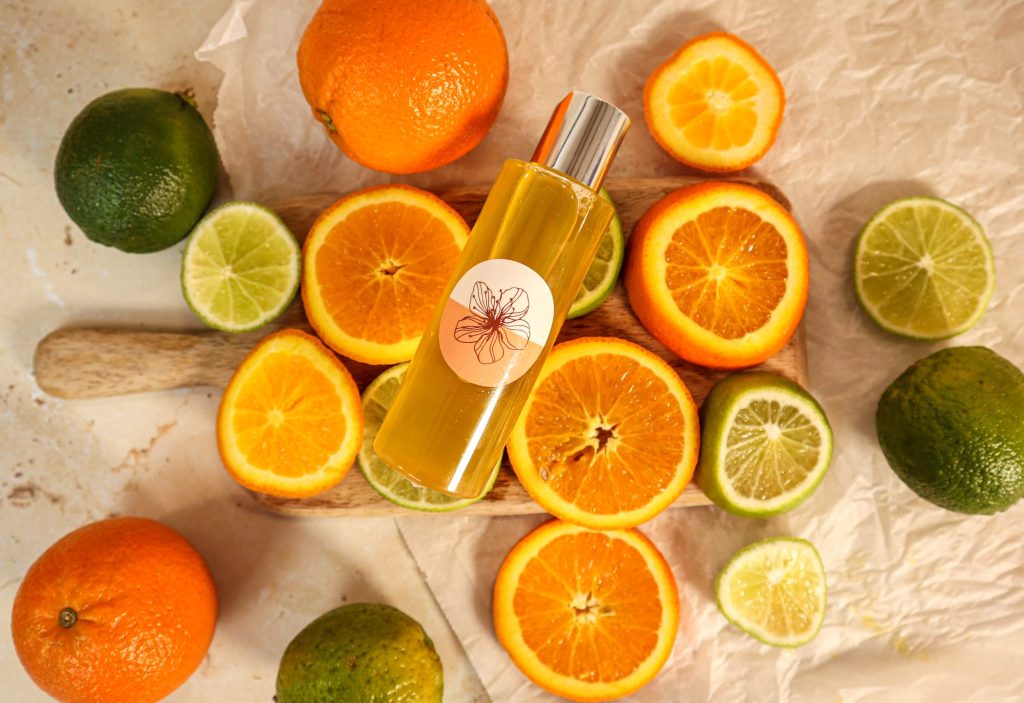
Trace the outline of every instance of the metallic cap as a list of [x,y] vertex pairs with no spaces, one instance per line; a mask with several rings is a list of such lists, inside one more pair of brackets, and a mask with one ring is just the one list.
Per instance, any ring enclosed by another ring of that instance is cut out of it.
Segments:
[[572,91],[558,104],[531,160],[556,170],[584,184],[595,191],[599,189],[621,142],[630,125],[629,117],[612,104],[584,92]]

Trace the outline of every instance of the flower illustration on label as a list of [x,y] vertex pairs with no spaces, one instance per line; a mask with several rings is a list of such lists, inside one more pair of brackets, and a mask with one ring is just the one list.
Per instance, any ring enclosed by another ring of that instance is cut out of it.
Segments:
[[472,344],[477,360],[483,364],[492,364],[502,359],[506,350],[519,351],[525,349],[530,339],[530,325],[524,318],[529,310],[529,296],[523,288],[514,287],[499,291],[497,296],[483,281],[476,281],[473,286],[469,302],[470,315],[461,318],[455,326],[454,337],[459,343]]

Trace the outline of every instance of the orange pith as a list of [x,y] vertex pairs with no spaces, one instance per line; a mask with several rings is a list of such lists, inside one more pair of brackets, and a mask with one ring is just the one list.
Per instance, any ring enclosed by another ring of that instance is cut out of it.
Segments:
[[510,461],[526,491],[547,511],[563,519],[596,529],[613,529],[634,526],[650,519],[674,501],[689,482],[696,462],[699,439],[696,406],[681,380],[664,360],[628,341],[610,338],[582,338],[555,346],[507,443]]
[[458,214],[434,195],[406,186],[382,186],[359,191],[343,198],[323,212],[313,225],[305,244],[302,296],[307,316],[321,338],[341,355],[371,364],[393,364],[410,359],[429,321],[468,236],[468,227]]
[[679,356],[694,363],[717,368],[740,368],[759,364],[780,350],[796,330],[805,308],[809,282],[807,251],[800,229],[786,210],[769,196],[756,188],[736,183],[708,182],[676,190],[657,203],[642,216],[631,237],[624,279],[632,308],[648,331]]
[[535,683],[555,694],[577,701],[613,700],[641,688],[659,672],[671,652],[678,625],[678,593],[670,570],[658,550],[640,533],[634,530],[596,532],[556,520],[537,528],[518,543],[501,566],[495,585],[494,612],[496,634],[515,664]]
[[362,411],[357,387],[345,368],[317,339],[298,330],[285,330],[265,338],[241,364],[225,391],[218,416],[218,447],[225,466],[234,479],[251,490],[282,496],[307,496],[321,492],[339,482],[351,466],[362,438]]

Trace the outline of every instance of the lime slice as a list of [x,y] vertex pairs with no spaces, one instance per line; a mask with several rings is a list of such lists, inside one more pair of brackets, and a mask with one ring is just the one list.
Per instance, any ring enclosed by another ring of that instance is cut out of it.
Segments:
[[795,383],[771,373],[752,372],[731,375],[718,382],[709,394],[701,410],[701,449],[697,477],[700,488],[714,503],[731,513],[748,517],[767,517],[788,511],[800,504],[815,490],[829,466],[833,445],[832,431],[824,411],[811,395]]
[[891,202],[873,216],[859,235],[854,262],[854,280],[857,297],[869,316],[884,329],[895,334],[917,339],[942,339],[962,333],[974,325],[984,312],[994,291],[995,271],[991,246],[980,225],[963,209],[937,198],[915,197]]
[[482,495],[476,498],[466,499],[458,498],[420,486],[410,481],[379,458],[373,448],[374,441],[388,409],[393,401],[409,364],[405,362],[387,369],[365,388],[362,397],[364,412],[364,430],[362,446],[357,458],[359,469],[371,487],[387,500],[397,505],[411,509],[432,512],[445,512],[457,510],[480,500],[491,490],[498,474],[500,463],[495,467]]
[[[597,252],[586,274],[580,289],[568,313],[568,318],[575,318],[591,312],[601,305],[614,289],[623,263],[625,243],[621,222],[616,211],[602,239]],[[603,187],[599,194],[614,206],[609,194]]]
[[717,606],[725,617],[749,634],[768,645],[783,647],[795,647],[808,643],[817,635],[824,619],[826,603],[826,581],[824,569],[819,553],[811,543],[802,539],[783,537],[763,540],[750,545],[735,554],[717,577],[715,587]]
[[183,253],[181,279],[184,298],[193,311],[209,326],[228,332],[245,332],[258,328],[279,316],[293,299],[299,287],[301,251],[292,233],[276,214],[264,206],[248,202],[231,202],[212,210],[200,221],[192,232]]

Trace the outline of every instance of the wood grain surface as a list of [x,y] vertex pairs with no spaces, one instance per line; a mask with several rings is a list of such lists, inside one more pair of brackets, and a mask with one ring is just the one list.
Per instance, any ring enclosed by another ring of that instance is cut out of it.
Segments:
[[[56,330],[39,342],[34,359],[34,374],[41,389],[54,396],[71,399],[96,398],[139,392],[203,386],[224,387],[243,358],[263,336],[288,326],[310,331],[300,301],[296,301],[279,319],[257,332],[238,335],[207,330],[174,332],[129,329],[76,327]],[[699,405],[711,387],[724,373],[692,365],[678,358],[645,331],[630,309],[621,284],[600,308],[587,316],[565,322],[558,341],[587,336],[612,336],[630,339],[664,358],[678,372]],[[409,514],[379,497],[355,469],[338,486],[319,496],[303,499],[288,499],[256,494],[257,501],[274,512],[299,515],[388,515]],[[688,176],[671,178],[610,180],[607,184],[627,234],[647,208],[666,193],[697,180]],[[494,488],[485,500],[461,510],[460,514],[526,514],[544,512],[525,493],[506,463]],[[317,215],[339,196],[323,193],[269,204],[301,239]],[[806,355],[802,326],[786,347],[759,367],[806,384]],[[470,223],[476,220],[488,188],[477,187],[437,191]],[[384,368],[343,359],[361,389]],[[709,501],[691,484],[674,506],[706,505]],[[788,208],[788,200],[771,184],[753,183]]]

